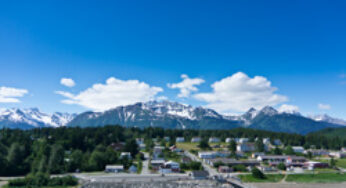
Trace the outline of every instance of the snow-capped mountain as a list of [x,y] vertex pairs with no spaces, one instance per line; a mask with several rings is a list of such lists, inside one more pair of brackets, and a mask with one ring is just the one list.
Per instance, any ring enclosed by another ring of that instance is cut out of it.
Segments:
[[44,113],[39,111],[39,109],[35,108],[23,109],[14,108],[10,109],[0,109],[0,128],[4,127],[13,128],[20,128],[24,129],[40,127],[57,127],[64,126],[76,116],[76,114],[60,113],[58,112],[51,114]]
[[237,116],[228,116],[219,114],[213,110],[201,107],[195,107],[175,102],[165,101],[149,101],[151,102],[137,103],[132,105],[122,106],[101,113],[99,112],[86,112],[79,115],[77,117],[67,124],[67,126],[77,126],[84,127],[91,126],[120,125],[130,127],[160,127],[174,129],[230,129],[238,127],[246,127],[265,130],[281,132],[299,133],[303,134],[329,127],[334,127],[339,125],[327,122],[319,122],[295,113],[279,112],[273,107],[267,106],[259,110],[253,108],[244,114]]
[[316,121],[321,122],[326,122],[336,124],[342,125],[346,126],[346,122],[345,120],[331,117],[329,115],[325,114],[320,114],[322,115],[318,115],[310,116],[310,118]]

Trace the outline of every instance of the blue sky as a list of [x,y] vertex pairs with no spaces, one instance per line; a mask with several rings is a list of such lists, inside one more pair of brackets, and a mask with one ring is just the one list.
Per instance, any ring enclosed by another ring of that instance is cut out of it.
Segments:
[[[278,108],[283,104],[294,105],[304,114],[317,113],[327,113],[337,117],[346,118],[346,54],[346,14],[344,1],[242,1],[72,1],[25,1],[21,2],[3,1],[0,6],[0,87],[27,90],[20,96],[13,96],[21,102],[1,102],[0,107],[39,107],[42,111],[51,112],[57,111],[80,112],[87,110],[101,110],[103,106],[97,107],[85,103],[89,96],[78,94],[99,83],[106,87],[95,103],[106,94],[105,99],[111,100],[109,104],[115,104],[130,103],[135,99],[143,100],[151,97],[155,98],[164,96],[171,100],[189,104],[207,106],[226,113],[239,113],[255,100],[257,106],[272,104]],[[106,80],[114,76],[113,84],[126,85],[128,80],[138,80],[139,84],[133,83],[134,91],[143,81],[148,88],[138,90],[138,96],[127,97],[130,90],[123,92],[113,88],[109,90],[123,96],[108,95]],[[199,78],[205,82],[193,86],[198,90],[191,91],[187,97],[178,97],[180,90],[168,87],[169,83],[178,83],[182,81],[181,74],[186,74],[190,79]],[[72,78],[76,84],[73,88],[60,85],[61,78]],[[257,84],[252,89],[251,84],[244,88],[242,83],[256,82],[266,84],[270,81],[271,85],[260,89]],[[219,83],[221,90],[215,91],[210,85],[225,79],[225,83]],[[72,99],[57,93],[59,90],[73,95]],[[7,91],[3,91],[3,97],[11,98]],[[236,98],[246,94],[252,95],[247,98]],[[258,91],[263,98],[253,97]],[[257,80],[254,76],[261,76],[266,80]],[[241,77],[243,81],[237,82],[237,75]],[[218,99],[221,95],[229,99]],[[279,99],[267,100],[265,99],[279,97]],[[98,95],[98,90],[90,95]]]

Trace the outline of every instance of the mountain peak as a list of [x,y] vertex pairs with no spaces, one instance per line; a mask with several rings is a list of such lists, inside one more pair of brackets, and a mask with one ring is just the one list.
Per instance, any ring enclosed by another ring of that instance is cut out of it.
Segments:
[[265,115],[270,115],[270,116],[278,114],[278,111],[272,107],[270,106],[266,106],[260,110],[260,113],[267,114]]

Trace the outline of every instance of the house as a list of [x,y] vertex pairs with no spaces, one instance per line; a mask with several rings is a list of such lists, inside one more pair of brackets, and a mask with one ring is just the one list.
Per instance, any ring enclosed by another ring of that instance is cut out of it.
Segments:
[[211,152],[207,151],[209,152],[198,152],[198,157],[202,159],[212,159],[217,157],[217,152]]
[[275,166],[281,163],[285,164],[287,166],[303,166],[306,161],[305,157],[299,156],[290,156],[272,155],[261,155],[257,157],[257,160],[260,162],[267,163],[271,166]]
[[164,139],[167,143],[168,142],[170,141],[170,137],[166,137],[168,136],[164,137]]
[[308,149],[310,150],[306,150],[304,153],[304,154],[308,154],[309,152],[313,155],[311,156],[329,156],[330,152],[328,150],[318,149]]
[[163,167],[167,169],[167,168],[171,169],[172,172],[180,172],[180,167],[179,163],[171,161],[167,161],[169,162],[165,162],[163,166]]
[[109,146],[115,151],[119,151],[123,149],[125,144],[120,142],[116,143],[113,143]]
[[187,157],[188,156],[183,156],[181,159],[181,163],[185,163],[184,164],[192,162],[191,158]]
[[233,169],[227,166],[219,166],[218,171],[220,173],[229,173],[233,172]]
[[120,157],[120,159],[122,159],[126,157],[128,159],[132,159],[131,154],[130,152],[121,152]]
[[135,165],[131,165],[128,170],[130,173],[137,173],[137,167]]
[[246,143],[241,143],[237,145],[237,151],[244,152],[252,152],[256,151],[256,148],[254,143],[250,143],[244,142]]
[[329,164],[328,163],[320,162],[313,161],[309,161],[304,163],[304,167],[308,169],[309,170],[314,170],[316,168],[328,168],[329,166]]
[[257,159],[257,157],[261,155],[265,155],[265,153],[261,152],[256,152],[252,153],[251,157],[255,159]]
[[165,160],[160,159],[158,160],[151,160],[150,163],[153,170],[159,170],[161,166],[163,166],[165,162]]
[[176,140],[177,143],[181,143],[186,141],[185,140],[184,137],[177,137]]
[[160,146],[155,146],[153,149],[153,153],[152,154],[154,159],[157,159],[162,157],[163,153],[164,147]]
[[263,140],[263,144],[266,145],[270,145],[271,144],[270,139],[271,138],[264,138]]
[[273,142],[274,147],[275,146],[279,146],[283,144],[282,143],[280,139],[275,139]]
[[220,139],[216,137],[210,137],[209,139],[209,143],[216,143],[220,142]]
[[226,143],[230,143],[232,139],[230,138],[226,138],[225,141]]
[[116,173],[123,172],[124,170],[124,169],[123,165],[106,165],[105,170],[105,172],[110,173]]
[[184,151],[182,149],[178,148],[174,145],[169,148],[171,152],[177,152],[178,153]]
[[139,147],[140,150],[142,150],[146,148],[146,145],[144,144],[140,144]]
[[295,153],[304,153],[305,150],[304,149],[302,146],[293,146],[292,148]]
[[144,144],[144,139],[142,138],[136,138],[136,142],[138,146],[139,145]]
[[258,161],[254,160],[246,160],[242,161],[228,158],[217,158],[213,159],[209,159],[205,160],[206,163],[212,166],[214,166],[216,164],[221,163],[225,165],[230,166],[243,165],[247,167],[252,167],[260,165],[260,163]]
[[209,175],[208,171],[192,171],[189,175],[192,179],[196,180],[200,180],[207,179]]
[[249,142],[249,138],[242,138],[238,139],[238,142],[236,142],[240,144]]
[[346,158],[346,152],[337,151],[335,152],[331,152],[330,151],[329,156],[332,157],[340,159],[342,158]]
[[192,143],[197,143],[201,141],[201,138],[199,137],[193,137],[191,140]]

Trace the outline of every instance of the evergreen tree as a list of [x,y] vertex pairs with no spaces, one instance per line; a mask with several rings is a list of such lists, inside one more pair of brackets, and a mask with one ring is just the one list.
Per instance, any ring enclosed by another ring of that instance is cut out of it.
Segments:
[[60,145],[53,145],[50,156],[48,166],[48,171],[51,173],[56,174],[64,172],[64,158],[65,152],[62,146]]

